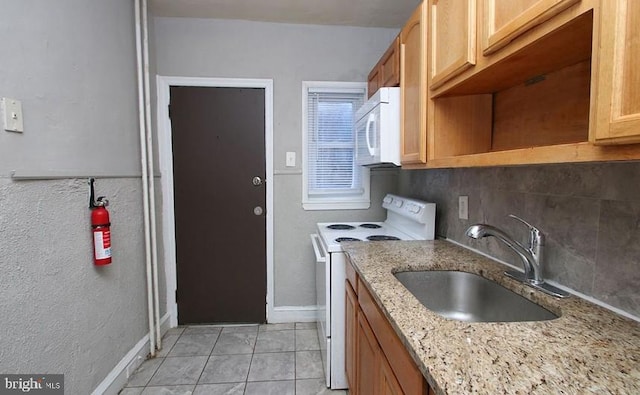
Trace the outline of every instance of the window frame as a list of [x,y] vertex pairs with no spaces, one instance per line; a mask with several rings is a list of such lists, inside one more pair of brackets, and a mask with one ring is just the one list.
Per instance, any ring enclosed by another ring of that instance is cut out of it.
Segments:
[[354,157],[354,167],[359,166],[361,171],[360,176],[363,190],[361,194],[352,194],[341,196],[332,195],[322,196],[310,196],[308,186],[309,172],[308,117],[308,94],[311,89],[333,89],[337,92],[353,90],[362,90],[363,94],[363,101],[367,101],[367,82],[312,81],[302,81],[302,143],[303,147],[302,170],[302,205],[304,210],[345,210],[368,209],[370,206],[370,172],[367,167],[357,165]]

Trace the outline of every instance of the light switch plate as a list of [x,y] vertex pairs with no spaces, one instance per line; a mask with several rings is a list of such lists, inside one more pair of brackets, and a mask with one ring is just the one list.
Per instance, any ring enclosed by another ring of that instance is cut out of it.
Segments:
[[468,220],[468,196],[459,196],[458,209],[459,207],[459,219]]
[[286,167],[295,167],[296,165],[296,152],[286,152]]
[[2,113],[3,125],[4,130],[14,132],[22,133],[24,130],[22,110],[22,106],[20,101],[15,99],[7,98],[0,98],[0,109]]

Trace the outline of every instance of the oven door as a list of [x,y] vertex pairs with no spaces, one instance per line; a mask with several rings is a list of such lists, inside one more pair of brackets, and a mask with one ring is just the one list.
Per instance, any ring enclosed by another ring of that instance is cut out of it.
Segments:
[[331,350],[330,335],[331,322],[330,317],[331,310],[330,289],[330,255],[326,250],[320,236],[316,234],[311,234],[311,240],[316,258],[315,270],[316,274],[317,331],[320,348],[325,374],[326,386],[330,387],[331,362],[328,353]]

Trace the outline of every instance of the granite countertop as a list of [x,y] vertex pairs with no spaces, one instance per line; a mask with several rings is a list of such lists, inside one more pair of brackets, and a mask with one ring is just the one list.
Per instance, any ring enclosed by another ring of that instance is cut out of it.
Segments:
[[[640,324],[575,296],[564,299],[557,299],[503,276],[504,265],[444,240],[431,241],[353,242],[342,245],[362,279],[429,383],[438,394],[583,394],[587,393],[608,394],[640,394]],[[505,323],[470,323],[444,318],[428,310],[393,276],[393,272],[414,270],[458,270],[482,275],[543,306],[561,317],[550,321]]]

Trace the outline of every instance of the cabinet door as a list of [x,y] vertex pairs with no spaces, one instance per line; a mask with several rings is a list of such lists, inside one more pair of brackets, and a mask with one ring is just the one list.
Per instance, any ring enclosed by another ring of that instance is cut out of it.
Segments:
[[430,89],[436,89],[450,79],[458,75],[476,64],[476,0],[430,0],[431,5],[430,12],[431,43],[430,56]]
[[356,390],[355,394],[368,395],[374,395],[379,393],[380,371],[380,349],[376,339],[364,315],[360,311],[358,314],[358,323],[356,339],[357,360],[356,361]]
[[379,71],[380,71],[379,67],[376,65],[377,66],[373,68],[368,76],[368,83],[367,87],[368,93],[368,99],[376,93],[380,86],[380,75]]
[[615,144],[636,143],[640,142],[640,87],[640,20],[640,1],[634,0],[608,0],[601,3],[600,51],[597,56],[598,68],[596,88],[596,123],[591,125],[590,140],[595,143],[606,144]]
[[345,352],[345,365],[348,387],[353,394],[359,393],[356,385],[356,379],[355,375],[356,371],[356,344],[357,340],[356,336],[357,332],[357,316],[358,304],[357,297],[350,284],[349,281],[346,281],[346,304],[345,309],[346,313],[345,322],[345,343],[346,347]]
[[414,12],[401,31],[400,36],[400,50],[401,58],[400,62],[401,112],[401,164],[426,163],[427,158],[426,133],[426,38],[424,33],[426,16],[426,7],[423,2]]
[[399,42],[399,36],[392,43],[383,56],[380,61],[379,68],[381,87],[391,87],[398,86],[400,82],[400,65]]
[[498,50],[529,29],[553,17],[572,5],[579,2],[581,0],[484,0],[484,15],[482,23],[483,27],[483,54],[487,55]]
[[403,395],[404,393],[402,389],[387,360],[384,356],[381,356],[380,385],[380,395]]

